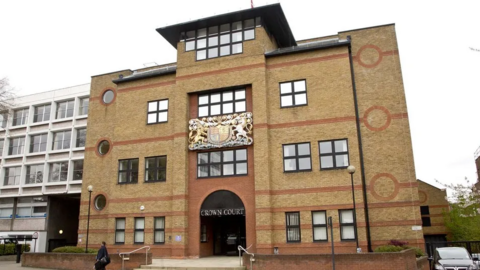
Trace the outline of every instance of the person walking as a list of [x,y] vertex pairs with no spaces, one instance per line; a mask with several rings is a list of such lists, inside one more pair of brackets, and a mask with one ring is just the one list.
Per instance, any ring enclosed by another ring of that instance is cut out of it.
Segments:
[[95,269],[98,270],[105,270],[105,266],[109,264],[110,263],[110,259],[108,253],[108,251],[106,247],[106,243],[103,241],[102,240],[102,245],[97,254],[96,258]]

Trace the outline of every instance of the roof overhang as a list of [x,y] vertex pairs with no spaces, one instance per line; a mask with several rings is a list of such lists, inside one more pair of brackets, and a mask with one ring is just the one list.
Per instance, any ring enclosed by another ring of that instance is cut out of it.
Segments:
[[175,48],[177,48],[177,44],[180,40],[181,33],[184,32],[203,28],[215,25],[219,25],[236,21],[250,19],[257,17],[261,17],[262,23],[274,37],[279,48],[283,47],[296,46],[296,42],[284,13],[279,3],[269,5],[218,15],[201,19],[160,28],[155,29]]

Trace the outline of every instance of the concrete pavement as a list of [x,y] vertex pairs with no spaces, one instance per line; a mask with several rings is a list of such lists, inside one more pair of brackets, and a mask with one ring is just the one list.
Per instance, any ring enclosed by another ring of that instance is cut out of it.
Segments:
[[42,268],[37,268],[23,267],[22,268],[21,263],[15,263],[15,261],[0,261],[0,269],[5,270],[46,270]]

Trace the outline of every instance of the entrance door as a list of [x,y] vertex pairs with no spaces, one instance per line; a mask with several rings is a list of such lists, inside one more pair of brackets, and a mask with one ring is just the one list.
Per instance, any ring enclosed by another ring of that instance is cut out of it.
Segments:
[[[245,209],[242,200],[235,194],[226,190],[220,190],[214,192],[208,196],[202,204],[200,214],[201,227],[201,247],[212,252],[204,252],[205,256],[209,253],[215,255],[238,255],[238,245],[245,247],[246,243]],[[210,243],[208,239],[214,240]]]
[[246,241],[245,218],[244,216],[224,216],[220,217],[212,217],[212,223],[215,242],[214,243],[214,255],[238,255],[238,245],[245,247]]

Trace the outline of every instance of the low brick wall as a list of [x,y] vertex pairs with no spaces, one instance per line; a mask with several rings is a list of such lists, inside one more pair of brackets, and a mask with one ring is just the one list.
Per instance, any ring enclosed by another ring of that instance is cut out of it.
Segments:
[[417,258],[417,269],[420,270],[430,270],[430,261],[429,261],[427,256],[423,256],[425,257]]
[[[78,270],[93,269],[96,255],[92,254],[66,253],[24,253],[22,256],[22,267],[32,267],[65,270]],[[129,256],[131,260],[125,261],[125,270],[131,270],[135,268],[138,268],[146,263],[146,257],[145,253],[134,253]],[[122,263],[121,259],[118,254],[110,254],[111,262],[106,268],[108,270],[116,270],[121,269]],[[148,257],[147,264],[152,264],[152,254],[149,252]]]
[[[367,269],[384,270],[417,270],[417,262],[414,250],[406,250],[398,253],[373,253],[335,254],[335,262],[336,270],[363,270]],[[253,270],[273,270],[284,269],[307,270],[315,269],[318,270],[332,270],[332,262],[330,254],[307,255],[269,255],[255,254],[255,260],[253,263]],[[245,254],[243,256],[244,265],[250,270],[250,256]],[[423,261],[418,264],[423,267]]]

